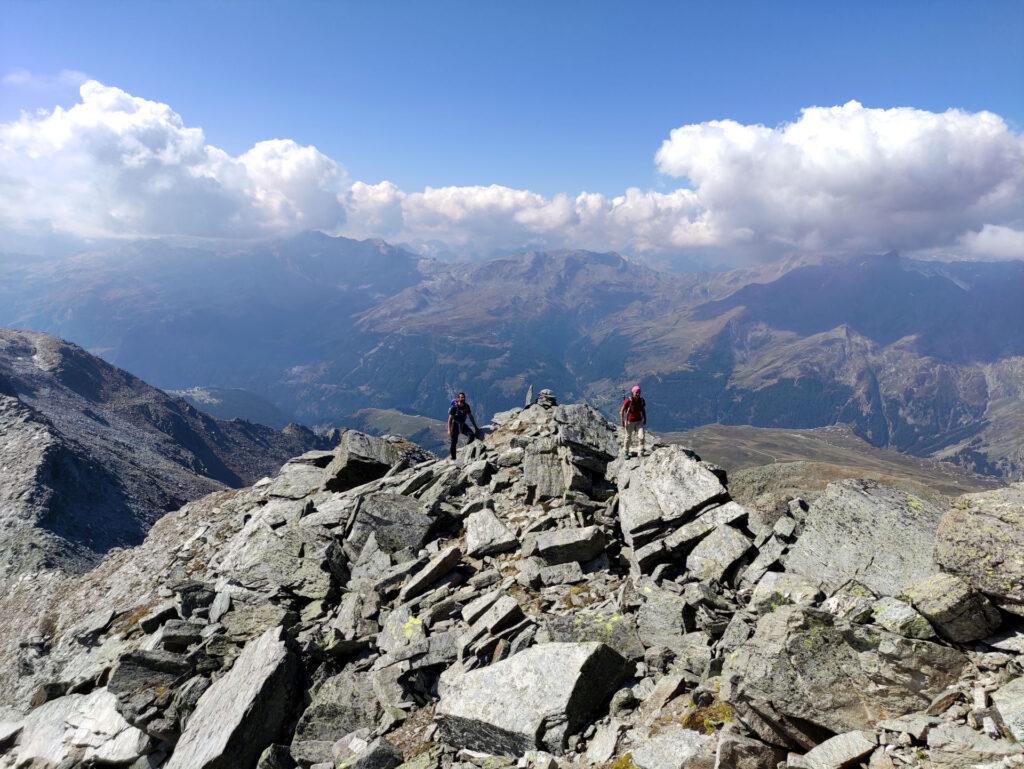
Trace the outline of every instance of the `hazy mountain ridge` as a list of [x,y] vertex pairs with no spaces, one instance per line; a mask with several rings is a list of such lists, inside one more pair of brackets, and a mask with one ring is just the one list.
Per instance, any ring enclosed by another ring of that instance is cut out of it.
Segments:
[[21,265],[0,295],[1,318],[63,333],[160,386],[243,388],[310,423],[342,423],[364,408],[396,409],[442,419],[453,390],[466,389],[476,410],[484,415],[520,404],[529,384],[545,381],[558,391],[612,412],[626,384],[642,380],[656,430],[679,430],[709,423],[808,428],[846,422],[873,445],[950,459],[975,470],[1016,478],[1024,473],[1017,428],[1024,383],[1023,263],[922,263],[890,255],[844,260],[802,259],[722,273],[668,274],[612,254],[571,251],[532,253],[468,264],[439,263],[383,243],[309,235],[217,253],[165,246],[125,245],[126,256],[107,252],[74,257],[69,264],[88,263],[86,280],[57,283],[58,266]]
[[198,497],[228,486],[241,486],[274,471],[286,458],[312,447],[325,447],[327,441],[296,425],[282,431],[243,421],[218,421],[69,343],[41,333],[0,328],[0,430],[4,473],[0,486],[1,514],[5,522],[3,575],[33,567],[83,568],[112,547],[137,544],[160,515]]

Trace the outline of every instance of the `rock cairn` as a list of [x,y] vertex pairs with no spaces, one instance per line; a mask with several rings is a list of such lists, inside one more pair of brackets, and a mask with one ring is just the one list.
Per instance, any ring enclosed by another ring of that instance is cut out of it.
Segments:
[[[534,405],[496,415],[485,439],[469,446],[456,461],[431,457],[406,441],[349,433],[333,452],[308,452],[251,488],[210,495],[161,520],[141,547],[113,554],[94,571],[67,585],[7,664],[19,670],[17,684],[1,694],[0,767],[81,767],[105,765],[174,769],[335,769],[483,769],[605,766],[611,769],[818,769],[1024,766],[1024,680],[1021,675],[1023,597],[1017,576],[1024,553],[1019,487],[970,498],[951,513],[890,488],[860,481],[836,482],[811,508],[794,499],[783,516],[748,511],[730,499],[725,474],[683,447],[658,444],[643,458],[621,459],[617,430],[588,405],[562,405],[545,389]],[[984,560],[986,535],[998,539],[998,559]]]

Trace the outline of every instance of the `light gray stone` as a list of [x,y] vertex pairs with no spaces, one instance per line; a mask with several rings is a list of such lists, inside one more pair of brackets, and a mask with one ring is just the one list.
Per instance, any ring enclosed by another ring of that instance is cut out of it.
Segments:
[[619,740],[624,728],[623,722],[613,718],[610,722],[599,726],[587,745],[586,758],[592,764],[598,765],[606,763],[615,755]]
[[485,508],[468,516],[466,520],[466,545],[467,555],[474,557],[489,555],[505,552],[514,549],[518,546],[518,541],[514,533],[507,528],[491,509]]
[[442,550],[436,555],[420,570],[414,574],[402,588],[399,595],[399,599],[404,601],[417,596],[426,591],[432,585],[450,572],[461,561],[462,553],[458,545],[450,545]]
[[644,740],[631,751],[633,764],[642,769],[699,769],[714,769],[715,761],[715,740],[714,736],[687,729],[673,729]]
[[926,639],[935,638],[935,632],[930,623],[909,604],[896,598],[885,596],[875,602],[872,608],[872,615],[875,622],[882,627],[896,634],[910,638]]
[[1013,654],[1024,654],[1024,632],[1009,629],[984,639],[985,644],[1001,651]]
[[418,643],[426,638],[426,633],[422,620],[413,614],[407,606],[399,606],[389,613],[377,638],[377,646],[384,654],[391,654],[405,647]]
[[707,537],[699,542],[686,558],[686,567],[692,576],[703,581],[721,581],[731,566],[745,554],[752,547],[752,541],[740,531],[728,525],[717,526]]
[[628,486],[619,490],[619,520],[624,539],[629,546],[635,547],[645,543],[642,537],[643,532],[663,523],[674,521],[682,522],[685,517],[696,512],[716,499],[725,499],[726,491],[717,477],[701,463],[688,456],[680,446],[668,446],[654,449],[649,456],[640,459],[638,466],[628,473]]
[[1010,731],[1019,742],[1024,742],[1024,677],[1019,677],[1008,682],[992,693],[993,704],[999,712]]
[[1002,622],[999,612],[984,595],[976,591],[960,578],[949,574],[936,574],[909,587],[904,595],[913,605],[935,628],[939,634],[947,640],[959,643],[965,643],[985,638],[997,630]]
[[1005,756],[1018,756],[1024,753],[1024,748],[1021,744],[1001,739],[992,739],[965,725],[943,723],[931,729],[927,737],[930,759],[940,766],[947,765],[957,767],[996,761]]
[[790,604],[802,606],[811,606],[820,594],[816,585],[800,575],[781,572],[766,572],[751,592],[750,608],[754,611],[761,613],[773,610],[779,606]]
[[550,565],[555,565],[572,562],[584,562],[592,559],[604,551],[605,541],[604,535],[598,527],[591,526],[582,528],[557,529],[540,533],[536,539],[536,553]]
[[1024,615],[1024,483],[1016,483],[1010,486],[992,491],[965,495],[956,499],[952,507],[942,520],[936,540],[936,558],[943,570],[958,575],[976,589],[989,596],[1004,609]]
[[865,731],[853,731],[834,736],[816,746],[803,756],[789,758],[788,765],[791,769],[843,769],[873,752],[877,745],[874,733]]
[[631,672],[629,663],[615,651],[601,643],[548,643],[531,647],[509,658],[484,668],[441,678],[440,697],[435,716],[441,738],[456,747],[517,756],[530,749],[544,749],[556,754],[565,750],[565,737],[579,730],[596,713]]
[[721,698],[736,708],[741,719],[765,742],[797,748],[802,744],[800,729],[787,725],[790,718],[808,722],[836,733],[871,729],[876,721],[924,710],[936,696],[958,680],[968,658],[957,650],[927,641],[905,638],[872,625],[854,625],[821,611],[785,605],[759,619],[754,635],[726,658],[722,673]]
[[[268,493],[274,497],[296,500],[306,497],[318,490],[322,482],[324,474],[323,464],[308,461],[304,455],[288,461],[282,467],[268,488]],[[314,456],[318,458],[323,456],[323,452],[316,452]]]
[[876,723],[876,729],[900,733],[906,733],[916,740],[923,740],[931,728],[942,722],[938,717],[919,714],[911,714],[894,719],[884,719]]
[[851,580],[838,588],[824,601],[821,608],[839,618],[861,624],[871,621],[873,609],[877,596],[868,588],[855,580]]
[[525,456],[522,463],[523,473],[523,481],[526,485],[535,489],[535,499],[539,501],[559,497],[566,492],[565,471],[562,460],[555,453],[530,451]]
[[542,584],[546,586],[559,585],[567,585],[579,582],[585,579],[583,572],[578,562],[573,561],[568,563],[545,567],[540,570],[540,579]]
[[254,764],[264,749],[274,741],[291,712],[297,699],[295,660],[284,639],[280,628],[273,628],[247,644],[229,672],[215,682],[201,697],[165,769],[230,769],[234,767]]
[[910,585],[939,571],[934,559],[935,533],[943,512],[933,503],[872,481],[846,480],[830,484],[807,513],[804,530],[787,555],[785,561],[786,570],[800,574],[831,592],[849,580],[856,579],[881,596],[898,596]]
[[48,702],[32,710],[21,723],[21,731],[18,742],[13,751],[16,765],[56,765],[76,755],[80,760],[105,764],[129,764],[150,749],[152,741],[145,733],[129,724],[118,712],[114,695],[105,689],[98,689],[87,695],[72,694]]
[[643,594],[645,598],[637,613],[637,625],[640,638],[646,647],[664,647],[678,652],[683,646],[682,636],[685,632],[683,616],[688,607],[683,596],[646,584]]

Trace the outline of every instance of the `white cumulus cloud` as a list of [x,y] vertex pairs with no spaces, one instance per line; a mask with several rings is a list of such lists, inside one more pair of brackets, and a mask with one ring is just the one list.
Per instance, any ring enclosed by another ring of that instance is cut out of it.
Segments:
[[1024,137],[1012,131],[1001,117],[988,112],[969,113],[953,109],[939,114],[910,108],[872,109],[853,101],[842,106],[804,109],[797,121],[774,128],[725,120],[684,126],[672,131],[657,153],[655,162],[662,173],[690,179],[713,228],[725,239],[741,234],[764,249],[803,251],[913,250],[951,244],[968,231],[1020,221],[1024,215]]
[[228,237],[249,237],[301,229],[335,229],[343,223],[346,212],[340,196],[348,185],[342,166],[313,148],[301,146],[290,140],[264,141],[236,158],[207,143],[200,128],[188,127],[168,105],[130,95],[122,90],[89,80],[80,86],[81,101],[67,109],[59,108],[43,114],[22,114],[18,120],[0,126],[0,218],[10,227],[41,225],[86,236],[185,235]]
[[[81,83],[79,101],[69,108],[28,115],[0,126],[0,228],[94,236],[186,235],[249,238],[313,229],[357,237],[377,237],[466,253],[484,253],[528,247],[574,247],[642,254],[714,253],[721,259],[770,257],[778,254],[940,250],[974,257],[1011,258],[1020,256],[1024,230],[1024,138],[993,113],[954,110],[938,113],[908,108],[874,109],[852,102],[836,107],[804,109],[795,121],[772,127],[717,120],[672,129],[653,159],[669,183],[665,191],[628,188],[620,196],[576,191],[548,196],[498,185],[433,187],[405,191],[391,181],[351,181],[339,161],[286,138],[263,141],[236,157],[208,143],[201,128],[188,126],[171,107],[91,80]],[[4,82],[31,81],[31,73],[9,73]]]

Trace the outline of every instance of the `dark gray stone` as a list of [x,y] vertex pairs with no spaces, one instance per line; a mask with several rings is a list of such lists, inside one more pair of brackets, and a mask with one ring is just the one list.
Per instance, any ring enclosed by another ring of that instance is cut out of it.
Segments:
[[247,644],[229,672],[217,680],[202,696],[165,769],[232,769],[255,764],[264,749],[275,741],[284,725],[291,716],[299,695],[296,684],[297,662],[287,645],[280,628],[274,628]]
[[644,646],[641,642],[637,629],[635,619],[632,615],[608,610],[590,610],[584,609],[571,614],[553,617],[546,622],[545,626],[552,641],[561,642],[603,642],[629,660],[638,660],[644,657]]
[[424,513],[419,502],[413,498],[391,493],[377,492],[362,499],[346,543],[352,548],[351,555],[360,552],[371,533],[375,534],[381,550],[390,553],[407,548],[418,550],[424,545],[434,522],[432,518]]
[[325,680],[315,692],[309,705],[300,718],[295,731],[291,749],[293,755],[303,755],[304,743],[326,741],[332,744],[341,736],[363,728],[374,729],[382,713],[382,709],[368,676],[350,670],[346,670]]
[[329,463],[323,473],[323,485],[326,490],[340,492],[368,483],[385,475],[393,466],[409,466],[434,458],[429,453],[407,440],[393,436],[378,437],[348,429],[343,435]]

